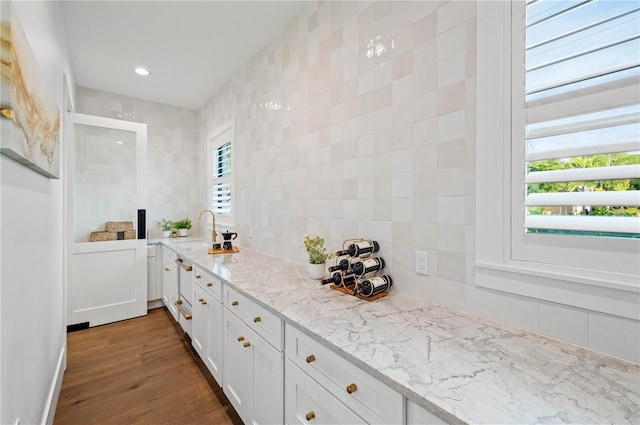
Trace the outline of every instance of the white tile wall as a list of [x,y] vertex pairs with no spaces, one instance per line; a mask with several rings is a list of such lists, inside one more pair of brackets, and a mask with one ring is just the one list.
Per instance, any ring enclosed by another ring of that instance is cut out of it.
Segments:
[[[335,249],[348,237],[370,237],[379,241],[395,283],[393,290],[638,362],[637,321],[599,315],[565,306],[489,290],[474,286],[475,214],[475,56],[476,2],[450,1],[368,2],[313,2],[240,70],[199,112],[199,139],[201,151],[207,134],[231,118],[236,117],[237,167],[237,229],[247,246],[303,264],[306,259],[301,239],[305,233],[321,233]],[[414,251],[429,251],[429,277],[413,273]],[[283,107],[273,111],[262,106],[267,102],[279,102]]]
[[[160,217],[196,216],[205,196],[204,173],[206,135],[233,117],[236,121],[236,227],[243,245],[299,263],[307,261],[302,242],[303,234],[322,234],[334,250],[348,237],[370,237],[379,241],[395,285],[392,290],[573,343],[636,362],[640,361],[639,322],[475,287],[473,271],[475,230],[475,29],[476,3],[461,1],[375,2],[314,2],[248,62],[197,112],[82,88],[78,88],[78,111],[112,117],[127,113],[149,125],[149,214],[151,225]],[[416,275],[413,271],[414,250],[429,251],[429,276]]]
[[[148,124],[148,176],[147,228],[150,237],[160,237],[162,232],[156,222],[161,218],[176,220],[189,216],[194,224],[197,223],[198,213],[202,208],[199,188],[196,183],[199,178],[199,169],[200,147],[197,143],[197,115],[195,111],[90,89],[77,86],[76,99],[76,111],[80,113],[144,123]],[[195,226],[193,232],[198,230]]]

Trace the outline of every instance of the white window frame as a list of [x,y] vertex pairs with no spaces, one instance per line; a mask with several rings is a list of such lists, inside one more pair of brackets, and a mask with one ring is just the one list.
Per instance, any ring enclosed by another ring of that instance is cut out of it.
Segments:
[[513,46],[512,30],[515,22],[513,16],[524,18],[524,2],[489,1],[478,3],[477,13],[476,136],[476,242],[475,283],[479,286],[625,317],[640,319],[640,240],[629,239],[543,234],[525,234],[524,229],[524,98],[513,90],[515,78],[523,79],[524,66],[516,61],[518,46]]
[[212,209],[212,193],[213,185],[217,182],[212,178],[213,174],[213,156],[219,147],[227,143],[231,143],[231,174],[230,178],[231,188],[231,214],[215,214],[217,228],[223,226],[231,228],[235,227],[235,212],[237,199],[236,198],[235,175],[236,163],[235,159],[236,155],[235,140],[235,120],[232,119],[221,126],[207,136],[207,147],[208,151],[207,156],[208,160],[207,171],[207,202],[208,208]]

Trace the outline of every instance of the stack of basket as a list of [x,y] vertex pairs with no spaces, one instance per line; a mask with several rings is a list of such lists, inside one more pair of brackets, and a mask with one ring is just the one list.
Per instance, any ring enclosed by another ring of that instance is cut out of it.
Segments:
[[105,231],[95,232],[91,232],[90,237],[90,242],[103,241],[108,241],[130,239],[136,239],[136,233],[133,227],[133,222],[129,221],[111,221],[105,223]]

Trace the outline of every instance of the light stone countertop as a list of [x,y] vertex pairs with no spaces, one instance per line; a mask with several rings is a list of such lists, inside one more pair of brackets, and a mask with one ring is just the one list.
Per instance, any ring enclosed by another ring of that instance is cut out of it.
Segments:
[[309,278],[306,267],[241,247],[237,254],[207,255],[205,246],[184,249],[180,241],[164,239],[148,241],[152,243],[161,242],[220,278],[308,335],[447,422],[477,424],[527,424],[550,423],[599,424],[640,424],[640,366],[572,345],[394,293],[378,301],[369,302],[339,293]]

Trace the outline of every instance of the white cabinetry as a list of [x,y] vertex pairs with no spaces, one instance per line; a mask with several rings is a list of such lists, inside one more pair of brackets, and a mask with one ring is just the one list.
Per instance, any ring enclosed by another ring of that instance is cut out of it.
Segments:
[[380,424],[398,424],[403,422],[404,399],[400,394],[292,326],[286,325],[285,342],[287,362],[285,394],[285,415],[287,423],[306,423],[312,420],[307,417],[313,417],[313,423],[357,423]]
[[223,390],[245,424],[283,424],[284,394],[284,385],[283,324],[281,319],[232,289],[225,285],[223,289]]
[[222,384],[222,347],[223,339],[222,332],[223,328],[222,317],[222,283],[212,275],[206,272],[200,266],[193,266],[193,313],[192,344],[217,382]]
[[407,400],[407,425],[446,425],[447,423],[411,400]]
[[162,246],[162,275],[161,279],[162,285],[162,299],[165,305],[177,322],[179,313],[175,303],[177,302],[179,297],[178,278],[178,270],[175,261],[177,258],[177,254],[173,251],[165,246]]
[[147,301],[152,301],[160,299],[162,296],[161,290],[161,286],[158,281],[159,281],[157,272],[158,268],[157,255],[159,245],[147,245]]

